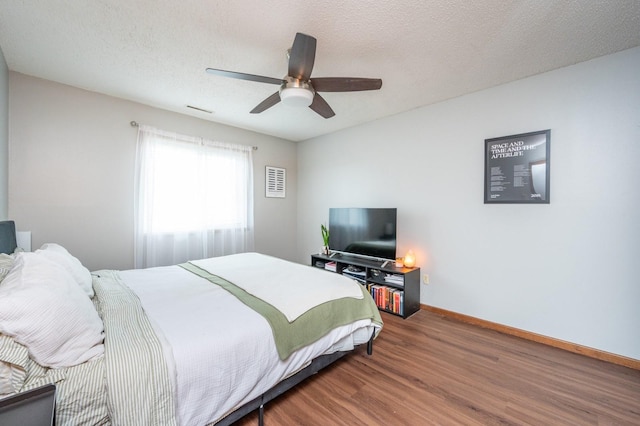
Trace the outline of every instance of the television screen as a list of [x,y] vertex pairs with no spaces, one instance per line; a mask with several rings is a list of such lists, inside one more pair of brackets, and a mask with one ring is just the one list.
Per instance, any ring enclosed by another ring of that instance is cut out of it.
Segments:
[[396,230],[397,208],[329,208],[329,250],[388,260],[395,260],[396,254]]

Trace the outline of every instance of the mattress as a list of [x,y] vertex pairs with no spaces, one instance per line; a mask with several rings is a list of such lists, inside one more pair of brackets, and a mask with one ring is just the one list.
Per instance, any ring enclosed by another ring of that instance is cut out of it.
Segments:
[[[264,317],[223,288],[176,265],[139,270],[119,271],[118,276],[137,296],[162,344],[176,401],[176,414],[179,425],[199,425],[213,423],[243,404],[256,398],[279,382],[307,365],[311,360],[321,355],[337,351],[352,350],[354,346],[367,342],[382,324],[379,320],[361,319],[331,330],[317,340],[295,351],[284,360],[279,356],[270,325]],[[331,278],[340,276],[305,266],[309,270]]]

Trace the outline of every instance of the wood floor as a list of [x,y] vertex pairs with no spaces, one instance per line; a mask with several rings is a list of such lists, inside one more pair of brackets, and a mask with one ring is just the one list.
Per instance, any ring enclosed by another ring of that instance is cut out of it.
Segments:
[[[422,310],[406,320],[383,313],[384,329],[374,343],[374,354],[369,357],[364,349],[340,360],[265,406],[265,426],[307,425],[531,425],[640,425],[640,371],[598,360],[443,317],[431,312]],[[253,413],[236,423],[241,426],[258,424],[257,414]]]

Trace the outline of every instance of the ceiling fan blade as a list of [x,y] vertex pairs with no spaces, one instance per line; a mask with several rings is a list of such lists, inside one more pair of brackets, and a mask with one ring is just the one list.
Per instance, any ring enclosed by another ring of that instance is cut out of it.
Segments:
[[252,110],[251,109],[250,113],[255,114],[260,113],[273,106],[280,102],[281,98],[280,97],[279,92],[276,92],[270,96],[263,101],[259,104]]
[[209,68],[207,68],[205,72],[215,75],[232,78],[264,83],[275,84],[281,85],[286,82],[284,80],[275,78],[256,75],[224,70]]
[[326,101],[317,93],[315,93],[312,103],[309,107],[317,113],[326,119],[333,117],[335,113]]
[[311,81],[312,86],[316,91],[325,92],[343,92],[356,91],[377,90],[381,88],[382,84],[382,80],[369,78],[328,77],[326,78],[313,78]]
[[301,33],[297,33],[295,37],[293,45],[290,51],[289,57],[288,76],[305,81],[309,79],[314,65],[316,48],[316,40],[314,37]]

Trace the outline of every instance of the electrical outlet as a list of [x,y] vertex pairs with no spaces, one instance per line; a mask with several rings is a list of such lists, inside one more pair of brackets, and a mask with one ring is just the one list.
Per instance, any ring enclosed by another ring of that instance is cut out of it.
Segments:
[[424,274],[423,277],[423,283],[426,285],[430,284],[429,283],[429,276],[428,274]]

